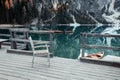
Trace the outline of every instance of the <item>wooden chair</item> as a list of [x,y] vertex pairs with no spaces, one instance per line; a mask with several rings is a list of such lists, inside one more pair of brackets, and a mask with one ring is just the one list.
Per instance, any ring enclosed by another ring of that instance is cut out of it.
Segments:
[[[34,44],[32,39],[33,38],[29,37],[30,44],[32,49],[33,55],[32,64],[32,68],[34,64],[34,60],[36,55],[43,56],[47,56],[48,60],[48,67],[50,67],[50,54],[48,46],[49,47],[47,44],[45,44],[41,46],[42,45],[38,46],[34,46],[36,45]],[[37,48],[44,48],[46,49],[38,50],[34,50]]]

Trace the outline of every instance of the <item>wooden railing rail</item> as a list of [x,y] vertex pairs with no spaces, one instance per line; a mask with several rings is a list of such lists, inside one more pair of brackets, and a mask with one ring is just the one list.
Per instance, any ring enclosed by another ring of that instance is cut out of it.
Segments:
[[106,49],[119,50],[120,50],[120,47],[115,47],[105,46],[95,45],[91,45],[86,43],[86,38],[89,37],[116,37],[120,38],[120,35],[118,34],[114,35],[108,34],[103,34],[93,33],[95,34],[91,33],[81,33],[82,39],[81,45],[82,51],[82,57],[84,57],[85,49],[88,48],[95,48]]
[[[48,34],[49,36],[49,41],[44,41],[36,40],[32,40],[36,43],[43,44],[49,44],[50,46],[50,52],[53,53],[53,35],[54,31],[50,30],[51,31],[45,30],[37,30],[39,31],[30,30],[26,28],[18,28],[20,29],[16,28],[14,29],[10,29],[11,39],[10,37],[11,45],[11,49],[18,49],[17,43],[18,44],[20,42],[24,43],[25,45],[26,43],[26,49],[28,49],[29,39],[28,41],[29,34]],[[25,36],[23,37],[25,38],[22,37],[22,39],[19,37],[17,36]],[[16,33],[21,33],[19,34]]]

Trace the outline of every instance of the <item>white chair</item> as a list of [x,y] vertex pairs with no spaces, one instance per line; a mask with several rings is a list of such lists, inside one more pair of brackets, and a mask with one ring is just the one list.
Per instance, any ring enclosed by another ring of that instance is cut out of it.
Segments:
[[[35,45],[31,37],[29,37],[30,44],[32,49],[33,56],[32,63],[32,68],[34,65],[34,59],[36,55],[43,56],[47,56],[48,60],[48,67],[50,67],[50,57],[49,46],[46,44],[45,44],[41,46],[42,45],[38,46],[35,46]],[[37,48],[44,48],[46,49],[38,50],[34,50]]]

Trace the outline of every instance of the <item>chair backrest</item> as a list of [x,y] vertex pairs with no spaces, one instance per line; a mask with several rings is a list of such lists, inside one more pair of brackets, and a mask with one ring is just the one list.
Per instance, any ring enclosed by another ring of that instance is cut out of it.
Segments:
[[[35,50],[35,47],[33,41],[31,37],[29,37],[30,44],[32,49],[33,55],[32,64],[32,68],[34,63],[34,58],[35,54],[37,54]],[[47,44],[44,46],[46,46],[46,50],[42,52],[44,52],[47,53],[48,61],[48,65],[50,68],[50,55],[49,50]],[[46,51],[47,52],[45,52],[45,51]],[[40,53],[40,52],[39,51],[39,53]]]
[[33,51],[35,51],[33,41],[30,35],[29,39],[32,50]]

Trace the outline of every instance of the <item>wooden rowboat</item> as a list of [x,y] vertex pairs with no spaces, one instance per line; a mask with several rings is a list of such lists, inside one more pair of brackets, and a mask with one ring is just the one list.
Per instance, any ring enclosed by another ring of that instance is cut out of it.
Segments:
[[99,53],[89,54],[86,56],[84,57],[93,58],[99,59],[103,58],[104,54],[104,52],[97,52]]
[[[104,52],[98,52],[96,53],[91,54],[85,53],[84,52],[84,57],[89,58],[94,58],[99,59],[103,58],[104,54]],[[80,49],[80,55],[78,57],[78,61],[82,56],[82,49]]]

